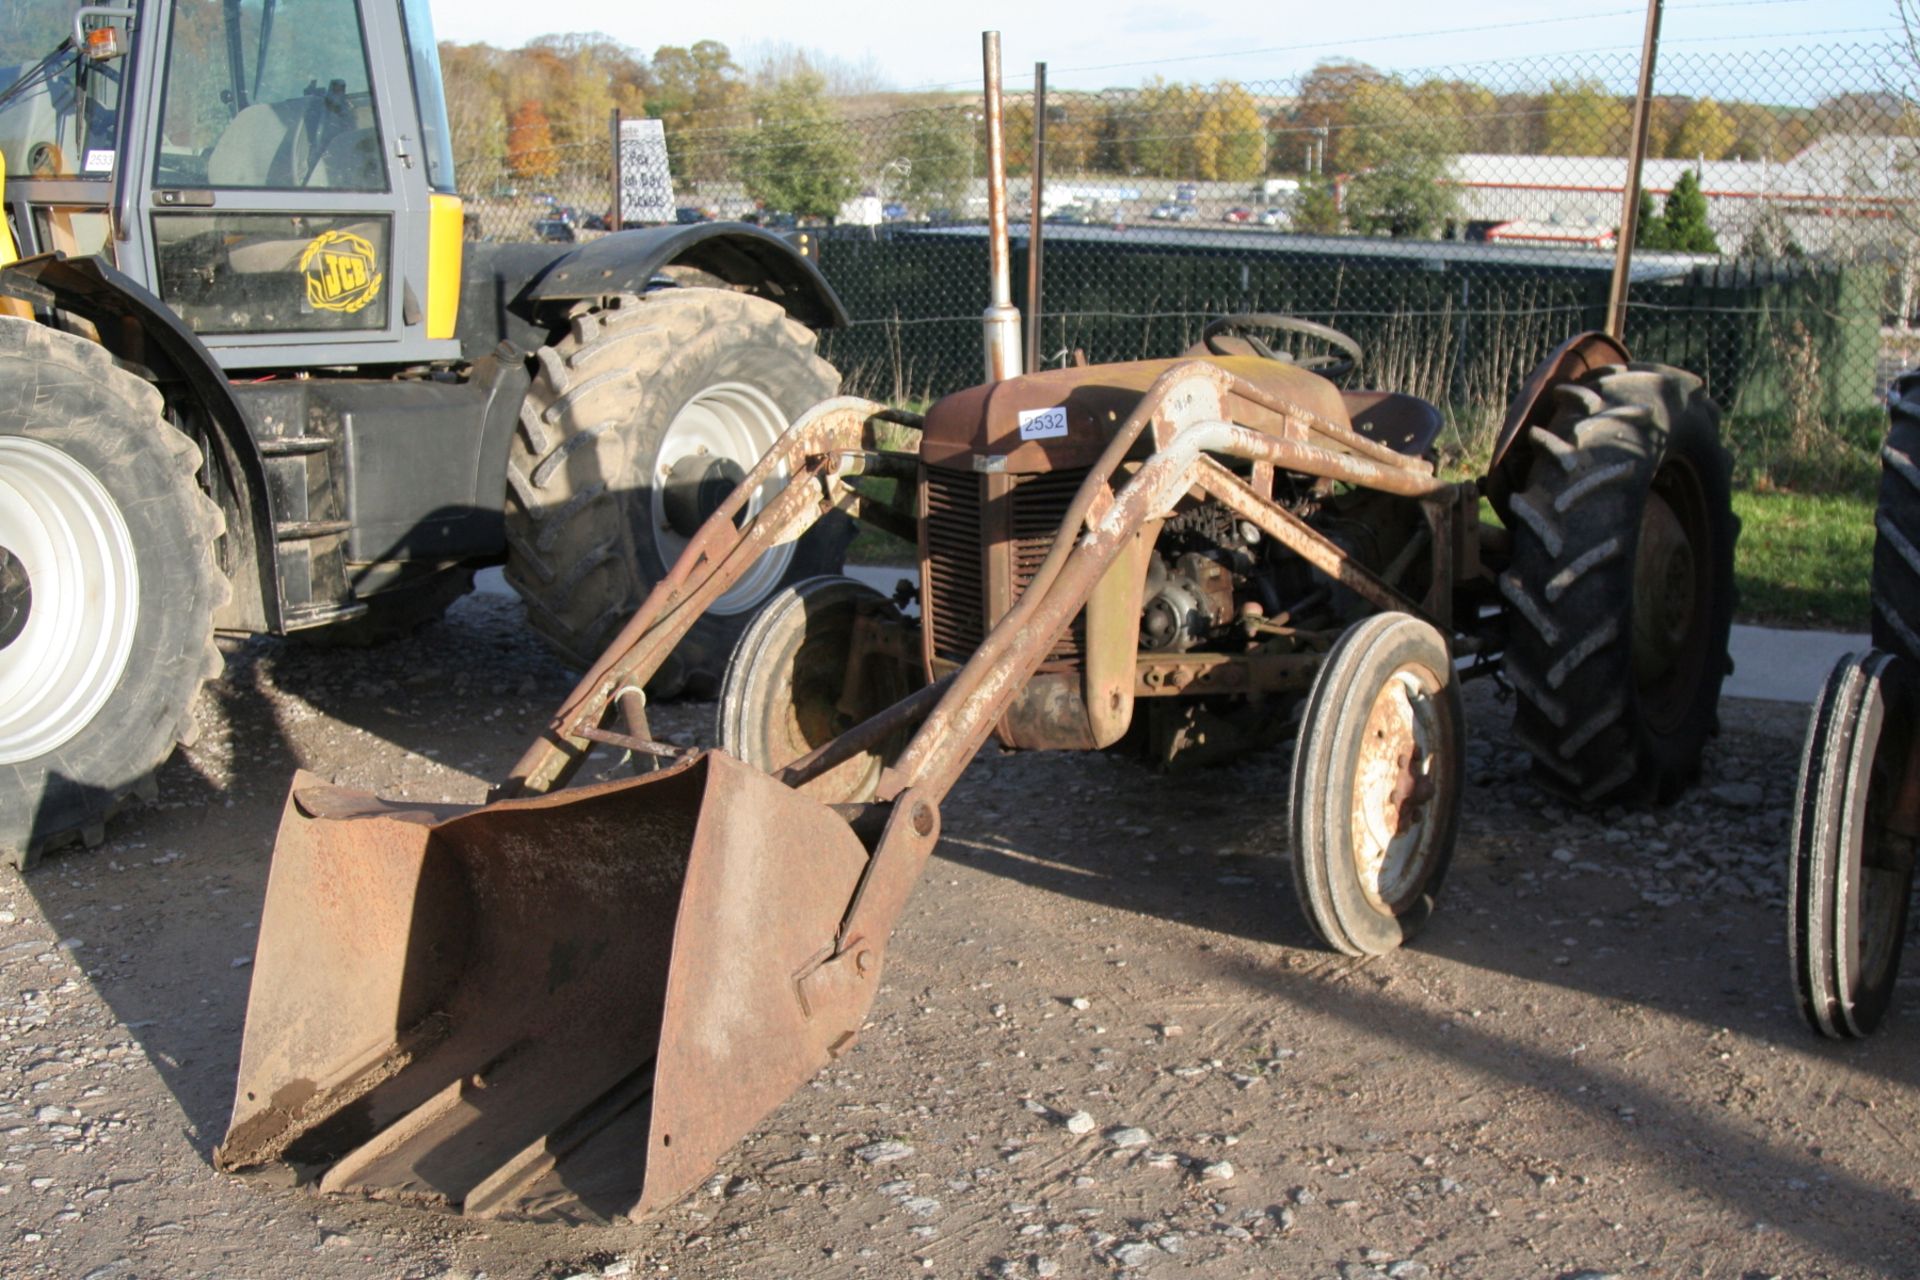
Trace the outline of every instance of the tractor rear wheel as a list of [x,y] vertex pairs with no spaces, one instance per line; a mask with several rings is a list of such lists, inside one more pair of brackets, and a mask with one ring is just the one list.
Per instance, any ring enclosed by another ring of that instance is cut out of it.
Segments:
[[215,563],[215,544],[223,529],[221,512],[195,481],[202,457],[193,442],[164,419],[161,396],[96,344],[26,321],[0,317],[0,860],[23,866],[45,848],[77,835],[97,841],[108,817],[192,731],[191,704],[203,682],[221,671],[222,658],[213,641],[213,616],[229,595],[229,584]]
[[1872,632],[1874,646],[1920,664],[1920,374],[1908,374],[1898,385],[1898,395],[1892,406],[1889,431],[1881,453],[1883,467],[1876,520],[1876,538],[1871,572]]
[[1584,804],[1673,800],[1697,775],[1706,738],[1717,729],[1717,698],[1726,673],[1733,602],[1733,551],[1739,525],[1730,508],[1730,458],[1718,439],[1718,413],[1695,376],[1662,365],[1637,364],[1606,368],[1555,390],[1558,409],[1549,427],[1531,431],[1526,487],[1510,499],[1513,555],[1499,585],[1512,608],[1504,670],[1516,693],[1515,732],[1534,757],[1536,779],[1550,790]]
[[1464,712],[1447,642],[1430,624],[1402,613],[1381,613],[1353,625],[1336,643],[1315,679],[1304,710],[1292,767],[1290,810],[1293,877],[1297,900],[1316,934],[1332,948],[1348,955],[1384,955],[1411,940],[1431,915],[1453,851],[1464,761]]
[[[538,370],[522,411],[509,460],[507,577],[526,602],[531,624],[564,658],[589,666],[678,557],[700,525],[799,415],[838,392],[838,374],[814,353],[815,335],[766,299],[720,289],[675,287],[642,296],[618,295],[578,307],[568,335],[538,353]],[[649,686],[654,696],[714,692],[736,639],[766,599],[790,583],[839,570],[853,531],[850,519],[830,512],[799,541],[771,549],[699,620]],[[777,493],[775,481],[748,503],[750,515]]]

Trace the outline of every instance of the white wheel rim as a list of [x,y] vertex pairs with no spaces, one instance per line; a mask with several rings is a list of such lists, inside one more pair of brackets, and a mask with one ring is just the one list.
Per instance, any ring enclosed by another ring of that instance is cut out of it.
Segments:
[[101,710],[124,672],[132,648],[137,617],[138,573],[132,539],[116,502],[96,477],[67,454],[33,439],[0,436],[0,543],[26,570],[32,603],[23,629],[0,653],[0,764],[18,763],[44,755],[73,739]]
[[[690,541],[669,523],[664,486],[676,463],[697,455],[730,461],[749,473],[789,426],[785,413],[765,393],[749,384],[730,382],[711,385],[692,398],[670,422],[653,463],[651,511],[654,539],[663,572],[671,568]],[[796,550],[791,541],[768,549],[737,583],[710,606],[713,614],[736,615],[754,610],[782,582]],[[755,516],[778,492],[787,474],[784,468],[750,497],[744,516]]]

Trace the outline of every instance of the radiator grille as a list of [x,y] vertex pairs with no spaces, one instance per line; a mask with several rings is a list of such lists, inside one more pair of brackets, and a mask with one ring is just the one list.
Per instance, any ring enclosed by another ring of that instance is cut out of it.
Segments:
[[[931,467],[926,470],[927,593],[923,606],[935,657],[963,663],[983,641],[988,621],[984,549],[989,536],[983,515],[986,476]],[[1061,521],[1088,472],[1082,469],[1008,477],[1006,554],[1013,599],[1018,600],[1045,559]],[[1084,617],[1079,613],[1048,654],[1049,662],[1079,663],[1084,645]]]
[[983,568],[982,477],[976,474],[928,467],[925,480],[927,561],[923,611],[936,657],[963,663],[984,639],[985,589]]
[[[1012,595],[1015,600],[1024,594],[1048,554],[1066,512],[1087,475],[1087,468],[1078,468],[1064,471],[1014,476],[1009,496],[1010,514]],[[1048,662],[1080,662],[1084,645],[1085,611],[1076,613],[1067,631],[1057,639],[1048,656]]]

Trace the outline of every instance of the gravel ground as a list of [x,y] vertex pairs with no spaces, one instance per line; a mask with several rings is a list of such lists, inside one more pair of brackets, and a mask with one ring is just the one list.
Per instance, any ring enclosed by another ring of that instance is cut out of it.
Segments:
[[[118,819],[106,844],[0,880],[0,1275],[23,1277],[389,1277],[1282,1275],[1347,1277],[1888,1276],[1920,1274],[1919,961],[1884,1029],[1863,1046],[1819,1043],[1792,1014],[1783,945],[1785,840],[1803,710],[1729,701],[1704,785],[1669,810],[1579,815],[1533,791],[1492,687],[1471,690],[1471,787],[1458,851],[1439,914],[1413,951],[1362,963],[1319,950],[1291,900],[1284,844],[1284,751],[1204,773],[1162,776],[1105,756],[981,754],[944,809],[944,839],[898,929],[882,991],[863,1039],[724,1159],[709,1183],[651,1221],[575,1229],[476,1223],[381,1205],[321,1200],[269,1177],[229,1179],[209,1167],[230,1101],[267,856],[292,767],[413,799],[476,800],[570,683],[519,631],[512,602],[473,596],[416,638],[367,653],[325,653],[261,639],[238,644],[198,710],[203,736],[162,771],[159,800]],[[666,736],[704,734],[712,707],[682,703],[655,718]]]

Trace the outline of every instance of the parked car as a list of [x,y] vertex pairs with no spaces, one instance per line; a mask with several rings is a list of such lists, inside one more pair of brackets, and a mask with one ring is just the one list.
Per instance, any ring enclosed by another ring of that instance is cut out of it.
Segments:
[[1151,219],[1167,221],[1191,221],[1198,219],[1198,211],[1193,205],[1179,202],[1168,202],[1156,206],[1149,214]]
[[561,243],[574,243],[578,238],[574,223],[570,218],[558,216],[533,219],[532,225],[536,238],[542,241]]
[[883,220],[887,222],[897,222],[909,220],[909,211],[903,203],[895,201],[884,204],[881,211]]
[[1244,224],[1250,222],[1254,216],[1251,210],[1245,207],[1237,206],[1226,211],[1222,216],[1222,221],[1235,224]]
[[1260,226],[1285,228],[1290,226],[1291,219],[1289,210],[1279,207],[1269,207],[1259,214],[1257,220]]
[[1072,225],[1093,225],[1102,221],[1096,210],[1085,205],[1070,204],[1061,207],[1045,217],[1044,221],[1049,224]]

